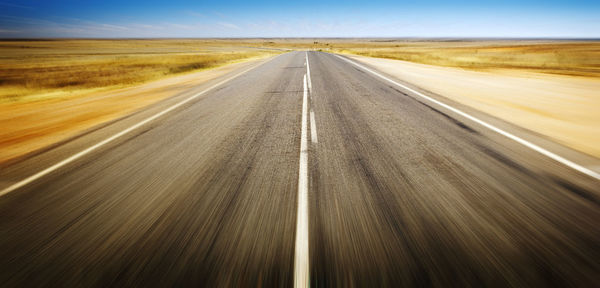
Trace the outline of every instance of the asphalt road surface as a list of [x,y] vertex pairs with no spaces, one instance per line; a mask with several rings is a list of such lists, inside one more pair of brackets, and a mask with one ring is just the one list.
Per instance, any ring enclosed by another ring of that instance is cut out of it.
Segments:
[[[384,79],[337,56],[319,52],[289,52],[205,84],[129,116],[104,125],[0,170],[0,286],[5,287],[255,287],[411,287],[415,286],[454,287],[596,287],[600,281],[600,181],[587,175]],[[430,96],[516,135],[563,154],[564,149],[538,136],[435,95]]]

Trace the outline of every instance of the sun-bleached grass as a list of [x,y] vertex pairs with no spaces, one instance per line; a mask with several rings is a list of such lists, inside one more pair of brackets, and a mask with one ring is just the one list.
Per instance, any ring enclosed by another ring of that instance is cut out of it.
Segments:
[[[506,101],[513,100],[524,110],[529,109],[528,103],[537,109],[533,116],[519,125],[553,136],[552,131],[574,138],[562,141],[577,149],[590,141],[576,135],[596,135],[597,119],[594,90],[580,83],[600,80],[600,41],[544,41],[486,40],[436,41],[389,39],[148,39],[141,40],[129,39],[125,40],[80,40],[0,41],[0,128],[0,163],[31,152],[71,136],[100,123],[111,120],[186,90],[190,79],[195,80],[190,85],[199,84],[239,68],[243,63],[224,66],[226,64],[281,53],[289,49],[305,50],[310,49],[404,60],[421,63],[464,68],[468,70],[493,70],[510,69],[497,75],[522,78],[514,81],[530,82],[532,72],[573,75],[578,77],[543,74],[579,92],[556,89],[551,85],[544,85],[565,102],[553,101],[563,114],[546,117],[555,110],[543,107],[549,102],[547,97],[537,98],[521,84],[507,85],[517,90],[491,98],[486,94],[460,87],[453,90],[447,85],[441,85],[440,81],[449,81],[449,74],[445,73],[423,80],[433,68],[445,70],[449,68],[431,66],[412,75],[422,78],[409,80],[422,86],[432,81],[432,87],[443,89],[437,93],[452,97],[450,92],[456,90],[462,95],[477,97],[464,102],[469,106],[482,99],[499,100],[489,105],[501,107]],[[526,126],[548,120],[563,121],[558,130],[548,126]],[[479,78],[469,75],[456,78],[455,83],[472,82]],[[497,117],[515,119],[514,108],[507,117],[504,113]],[[596,150],[582,150],[594,155],[600,155]],[[493,89],[481,88],[486,91],[500,91],[495,85]],[[591,92],[588,96],[582,98],[575,95]],[[369,58],[373,61],[391,61],[386,59]],[[168,77],[163,81],[141,84]],[[467,85],[475,90],[480,84]],[[193,74],[180,74],[204,70]],[[547,115],[542,119],[540,111]],[[590,119],[583,123],[579,120]],[[407,68],[399,71],[411,71]]]
[[159,79],[168,76],[211,68],[251,58],[267,56],[279,52],[274,50],[264,50],[251,47],[241,47],[235,43],[203,40],[49,40],[45,41],[0,41],[0,102],[30,101],[44,99],[70,97],[101,89],[111,89],[124,87]]
[[532,40],[476,40],[464,39],[460,40],[394,39],[282,39],[280,40],[264,40],[260,44],[269,47],[284,47],[300,49],[311,49],[331,52],[352,54],[371,57],[393,59],[440,66],[455,67],[473,70],[508,69],[514,69],[555,74],[594,77],[600,77],[600,41]]
[[341,48],[340,51],[365,56],[400,60],[433,65],[455,67],[478,70],[493,69],[522,69],[546,73],[596,77],[600,76],[600,42],[584,42],[582,43],[542,43],[536,44],[496,43],[492,44],[482,43],[478,45],[401,45],[378,47],[367,47]]
[[276,49],[310,49],[408,61],[441,66],[456,67],[473,70],[512,69],[557,74],[593,77],[600,77],[600,41],[498,40],[454,40],[450,41],[406,39],[291,39],[164,39],[88,40],[0,41],[0,102],[16,102],[73,97],[91,92],[125,87],[178,74],[210,68],[250,58],[259,57],[284,52]]

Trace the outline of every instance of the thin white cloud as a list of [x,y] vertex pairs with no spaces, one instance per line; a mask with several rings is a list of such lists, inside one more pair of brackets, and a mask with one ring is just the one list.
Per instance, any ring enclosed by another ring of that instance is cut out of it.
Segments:
[[[317,16],[295,17],[252,17],[248,18],[234,17],[216,12],[208,11],[204,14],[191,10],[181,10],[178,18],[168,18],[162,21],[155,21],[150,19],[122,20],[95,22],[83,19],[49,15],[41,18],[32,18],[8,15],[8,8],[0,16],[0,38],[25,37],[41,37],[45,38],[58,37],[99,37],[103,38],[156,37],[440,37],[444,36],[467,37],[489,36],[522,37],[566,36],[573,37],[597,37],[598,19],[593,17],[583,18],[575,23],[569,18],[554,20],[550,23],[541,16],[531,19],[517,18],[510,23],[506,23],[500,27],[489,27],[506,18],[504,14],[495,17],[483,16],[468,18],[458,16],[436,17],[422,21],[420,15],[400,15],[403,17],[374,17],[370,15],[364,15],[360,17],[323,17]],[[515,34],[519,27],[528,27],[526,31]],[[0,10],[6,5],[0,0]],[[481,25],[471,25],[476,22]]]
[[15,8],[28,9],[33,9],[35,8],[27,6],[15,4],[12,3],[0,2],[0,6],[11,7]]
[[147,24],[135,23],[130,25],[135,28],[150,29],[161,29],[164,27],[153,25]]
[[121,26],[109,24],[95,24],[97,25],[92,24],[92,28],[94,26],[101,28],[103,28],[109,30],[131,30],[127,27]]
[[192,16],[199,17],[203,18],[207,16],[202,13],[199,13],[195,11],[187,11],[187,15],[188,14]]
[[40,25],[55,24],[57,23],[51,21],[40,19],[31,18],[25,17],[19,17],[7,15],[0,15],[0,18],[7,22],[19,23],[31,25]]
[[189,25],[174,23],[168,23],[167,25],[174,28],[181,29],[192,29],[193,27]]
[[226,22],[217,22],[217,24],[221,26],[226,28],[240,30],[240,27],[232,23]]

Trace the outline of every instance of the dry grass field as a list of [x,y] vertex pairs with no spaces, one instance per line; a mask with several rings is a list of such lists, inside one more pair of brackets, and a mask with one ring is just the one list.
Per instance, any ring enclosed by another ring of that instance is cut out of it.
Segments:
[[227,41],[201,40],[41,40],[39,41],[0,41],[0,102],[28,101],[52,98],[72,97],[101,90],[120,88],[154,80],[168,76],[215,67],[247,59],[266,56],[276,53],[276,50],[263,50],[250,47],[241,47],[239,43]]
[[451,40],[445,41],[435,40],[377,39],[299,39],[293,40],[264,41],[260,44],[269,47],[286,47],[327,51],[373,57],[408,61],[417,63],[477,70],[504,69],[515,69],[556,74],[593,77],[600,77],[600,41],[567,41],[535,40]]
[[[562,143],[595,156],[600,156],[596,139],[598,123],[596,82],[600,81],[600,41],[569,41],[463,40],[459,41],[382,39],[293,39],[154,39],[106,40],[0,40],[0,127],[4,128],[0,136],[0,163],[17,157],[72,136],[85,129],[136,110],[189,88],[193,80],[195,84],[221,75],[230,69],[202,74],[192,73],[247,60],[263,58],[283,52],[287,49],[309,49],[407,61],[435,66],[419,67],[387,62],[390,72],[401,70],[398,76],[458,101],[502,118],[520,119],[516,124],[545,134]],[[167,93],[156,86],[164,85],[162,78],[173,78],[168,83],[172,89]],[[463,75],[459,70],[493,74],[484,75]],[[539,85],[542,89],[519,84],[515,86],[514,82]],[[455,71],[440,71],[442,67],[462,68]],[[490,85],[473,82],[482,77]],[[546,80],[527,80],[541,77]],[[516,79],[508,81],[507,75]],[[93,99],[104,99],[102,103]]]
[[161,100],[181,93],[205,82],[240,68],[247,64],[242,62],[261,59],[282,52],[270,49],[259,49],[230,41],[200,40],[44,40],[40,41],[0,41],[0,128],[0,165],[73,136],[87,129],[130,113]]
[[218,66],[246,59],[277,53],[277,50],[260,48],[310,49],[408,61],[419,63],[479,70],[500,69],[516,69],[548,73],[593,77],[600,77],[600,41],[576,42],[554,41],[502,41],[498,40],[480,41],[445,41],[366,39],[157,39],[141,40],[48,40],[26,41],[0,41],[0,102],[29,101],[52,98],[71,97],[98,91],[125,87],[174,75]]

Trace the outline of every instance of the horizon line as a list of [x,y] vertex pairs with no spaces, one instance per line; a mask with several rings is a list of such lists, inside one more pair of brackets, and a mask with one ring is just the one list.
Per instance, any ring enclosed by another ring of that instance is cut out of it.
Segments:
[[22,41],[41,41],[64,40],[150,40],[203,39],[233,40],[244,39],[328,39],[341,39],[345,40],[360,39],[387,40],[395,41],[396,40],[443,40],[447,41],[466,40],[542,40],[591,41],[600,41],[600,37],[595,38],[575,37],[481,37],[459,36],[454,36],[450,37],[446,36],[432,37],[405,36],[391,37],[358,36],[354,37],[314,37],[308,36],[304,37],[283,37],[263,37],[258,36],[254,37],[9,37],[0,37],[0,41],[13,41],[17,40]]

